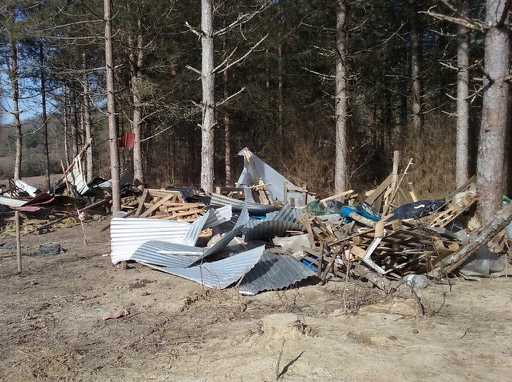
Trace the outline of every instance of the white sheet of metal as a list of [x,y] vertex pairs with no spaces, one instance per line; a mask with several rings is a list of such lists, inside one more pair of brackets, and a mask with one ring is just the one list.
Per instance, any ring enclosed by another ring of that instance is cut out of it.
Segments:
[[131,259],[132,255],[145,242],[154,240],[191,246],[195,245],[205,222],[208,218],[208,213],[192,224],[184,222],[174,221],[164,221],[156,219],[142,218],[120,218],[114,217],[111,221],[110,229],[111,239],[111,259],[114,264]]
[[148,264],[147,265],[158,270],[196,282],[208,287],[222,289],[236,282],[246,274],[257,264],[264,252],[264,245],[256,248],[237,254],[221,260],[186,268],[177,268],[156,266]]

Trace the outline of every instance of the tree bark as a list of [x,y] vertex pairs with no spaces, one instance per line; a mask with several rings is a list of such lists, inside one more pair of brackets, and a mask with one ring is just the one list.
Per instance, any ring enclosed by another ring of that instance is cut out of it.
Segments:
[[13,108],[14,123],[16,139],[16,151],[15,158],[14,179],[17,180],[21,179],[22,175],[22,171],[21,167],[22,163],[22,127],[20,118],[19,101],[19,75],[17,42],[9,35],[10,54],[8,75],[10,79],[12,96]]
[[417,7],[416,0],[410,0],[410,25],[411,47],[411,68],[412,90],[412,112],[413,126],[415,133],[421,132],[423,125],[421,93],[420,70],[420,41],[418,33]]
[[70,92],[70,96],[69,103],[70,107],[71,127],[71,145],[72,151],[71,149],[72,157],[75,158],[79,151],[79,133],[77,113],[76,106],[76,92],[74,88],[74,84],[72,81],[70,88],[69,87]]
[[216,123],[215,118],[215,97],[214,88],[215,84],[214,63],[213,19],[213,0],[201,0],[202,58],[202,122],[201,126],[202,136],[201,163],[201,188],[208,194],[213,193],[214,169],[214,127]]
[[466,183],[469,178],[469,145],[468,137],[469,135],[469,103],[468,99],[469,91],[469,35],[467,28],[460,26],[458,28],[458,51],[457,60],[458,64],[457,85],[457,132],[456,155],[456,186],[459,187]]
[[347,107],[348,101],[346,55],[346,0],[338,0],[338,4],[336,22],[336,64],[335,87],[335,108],[336,130],[335,176],[335,194],[347,190],[347,131]]
[[[85,142],[89,142],[92,138],[91,116],[90,114],[89,91],[89,83],[87,71],[87,57],[85,51],[82,55],[82,67],[84,71],[83,78],[83,115],[85,138]],[[91,142],[86,151],[86,163],[87,161],[86,178],[89,183],[93,179],[94,175],[93,170],[94,170],[93,153],[93,143]]]
[[114,83],[114,65],[112,45],[112,18],[111,14],[112,8],[111,0],[104,0],[105,39],[106,82],[107,98],[108,125],[109,133],[110,160],[112,189],[112,213],[115,214],[120,210],[121,204],[120,181],[120,171],[117,133],[115,104]]
[[[225,184],[227,188],[232,184],[231,173],[231,121],[229,112],[226,107],[224,110],[224,148],[225,170]],[[229,74],[227,69],[223,73],[223,93],[224,99],[227,99],[229,95],[228,86]],[[225,33],[222,39],[222,48],[225,55],[229,55],[227,44],[227,38]],[[224,18],[223,25],[224,29],[227,25],[226,18]]]
[[499,26],[507,2],[500,0],[486,0],[486,24],[488,28],[485,34],[485,69],[482,114],[477,162],[477,191],[480,197],[477,208],[477,215],[484,225],[491,221],[496,212],[500,209],[502,203],[503,185],[504,145],[508,114],[508,107],[509,85],[505,78],[509,74],[510,54],[510,39],[507,22]]
[[144,55],[143,48],[142,21],[140,17],[137,22],[137,34],[135,39],[130,36],[129,40],[130,50],[131,88],[133,105],[132,126],[132,130],[135,136],[134,141],[133,157],[134,171],[134,183],[138,185],[140,188],[144,188],[144,177],[141,138],[142,138],[142,101],[140,93],[142,78],[141,73]]
[[66,165],[66,167],[69,167],[70,162],[69,143],[69,128],[67,98],[68,100],[67,93],[67,88],[66,83],[64,83],[63,88],[63,105],[64,139],[64,150]]
[[50,178],[50,161],[49,154],[48,131],[48,118],[47,113],[46,90],[46,77],[45,72],[44,49],[43,44],[41,41],[39,44],[40,76],[40,89],[41,93],[42,113],[43,126],[44,140],[44,145],[46,165],[46,189],[50,190],[51,185]]

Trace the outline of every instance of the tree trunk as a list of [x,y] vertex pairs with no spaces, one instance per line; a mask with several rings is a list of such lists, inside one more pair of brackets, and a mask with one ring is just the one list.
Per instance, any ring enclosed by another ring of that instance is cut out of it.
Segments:
[[111,0],[104,0],[105,39],[105,53],[106,71],[107,105],[110,148],[110,159],[112,190],[112,213],[114,214],[120,210],[121,205],[120,182],[120,173],[119,158],[117,134],[115,108],[114,79],[114,68],[112,44],[112,18],[111,14],[112,8]]
[[215,83],[214,64],[213,20],[213,0],[201,0],[202,58],[202,122],[201,126],[202,136],[201,163],[201,188],[208,194],[213,193],[214,167],[214,127],[216,123],[215,118],[215,98],[214,87]]
[[417,133],[421,132],[423,125],[421,94],[420,69],[420,57],[419,59],[420,51],[420,41],[417,28],[418,21],[417,20],[417,9],[416,0],[410,0],[410,19],[411,51],[411,68],[412,90],[412,115],[414,132]]
[[74,87],[74,83],[71,83],[70,90],[70,96],[69,103],[70,107],[71,127],[71,146],[72,150],[71,151],[73,159],[78,155],[79,149],[79,137],[78,139],[79,133],[78,122],[76,106],[76,93]]
[[69,143],[69,128],[67,98],[67,88],[66,83],[64,83],[63,88],[63,104],[64,134],[64,150],[66,165],[66,167],[69,167],[70,162]]
[[480,196],[477,209],[477,215],[484,225],[491,221],[496,212],[500,209],[502,203],[503,185],[504,145],[508,114],[508,105],[509,87],[506,77],[509,73],[510,55],[510,38],[507,23],[499,24],[506,6],[506,2],[501,0],[486,0],[486,25],[490,26],[485,35],[485,70],[490,79],[485,76],[484,83],[482,114],[477,162],[477,191]]
[[42,113],[43,126],[44,140],[44,145],[46,165],[46,188],[49,192],[51,186],[50,175],[50,160],[49,155],[48,132],[48,120],[47,113],[46,90],[46,77],[45,72],[44,51],[43,44],[39,43],[40,74],[40,89],[41,93]]
[[144,187],[144,179],[143,164],[141,140],[142,136],[142,100],[140,95],[141,83],[141,72],[144,58],[143,51],[142,20],[139,18],[137,22],[137,29],[136,44],[132,37],[129,38],[130,52],[131,85],[133,105],[132,129],[135,136],[133,153],[134,175],[134,183],[142,188]]
[[[226,107],[224,110],[224,144],[225,174],[225,184],[227,188],[232,184],[231,173],[231,121],[229,112]],[[223,71],[223,93],[224,99],[227,99],[229,95],[228,88],[228,83],[229,77],[228,70]],[[229,54],[227,45],[227,41],[226,34],[224,34],[222,40],[222,48],[225,55]],[[227,25],[226,18],[224,18],[223,25],[224,29]]]
[[347,125],[347,100],[348,96],[347,83],[346,50],[346,0],[338,0],[338,5],[336,21],[336,65],[335,88],[335,108],[336,130],[335,178],[335,194],[347,190],[347,135],[346,131]]
[[10,53],[9,68],[9,76],[11,84],[13,108],[13,112],[15,128],[16,140],[15,169],[14,167],[14,179],[17,180],[21,179],[22,175],[21,164],[22,166],[22,127],[20,118],[19,101],[19,89],[18,56],[17,42],[9,36]]
[[469,36],[467,28],[460,26],[458,28],[458,53],[457,60],[458,64],[457,87],[457,132],[456,155],[456,186],[459,187],[466,183],[469,177],[469,148],[468,144],[469,126],[469,103],[468,99],[469,91]]
[[[87,69],[87,59],[85,51],[82,55],[82,67],[84,71],[83,76],[83,115],[85,138],[85,143],[89,142],[92,138],[91,116],[90,114],[89,91],[89,85]],[[86,150],[86,163],[87,161],[86,178],[89,183],[93,179],[94,175],[93,171],[94,167],[93,156],[93,144],[92,141]]]

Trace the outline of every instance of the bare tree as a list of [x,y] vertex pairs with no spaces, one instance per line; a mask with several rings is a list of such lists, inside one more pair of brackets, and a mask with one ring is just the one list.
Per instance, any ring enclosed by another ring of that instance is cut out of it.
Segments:
[[16,138],[16,153],[15,158],[14,179],[16,180],[21,179],[22,173],[21,174],[22,156],[22,128],[20,116],[19,101],[19,77],[18,54],[17,40],[8,32],[8,38],[10,50],[10,54],[7,61],[8,69],[8,75],[10,80],[12,97],[13,109],[12,113],[14,117],[14,121]]
[[48,135],[48,120],[47,111],[46,88],[46,78],[44,54],[44,47],[42,42],[40,42],[39,45],[40,74],[40,86],[42,109],[43,130],[44,136],[44,143],[46,166],[46,186],[47,190],[50,190],[50,165]]
[[336,14],[336,62],[335,85],[335,108],[336,130],[335,178],[335,192],[341,192],[347,189],[347,135],[346,131],[347,127],[347,101],[348,97],[347,82],[347,65],[346,58],[347,54],[346,43],[346,21],[347,15],[346,4],[346,0],[338,0],[338,6]]
[[[89,82],[87,68],[87,55],[84,51],[82,54],[82,61],[83,77],[82,81],[83,93],[83,119],[85,138],[85,142],[89,142],[92,138],[92,129],[90,109],[89,94]],[[93,156],[93,146],[92,142],[88,146],[86,150],[86,177],[87,181],[91,181],[93,178],[93,171],[94,167]]]
[[458,188],[465,183],[469,177],[469,160],[468,147],[469,141],[468,137],[469,133],[469,102],[468,98],[469,92],[469,33],[467,27],[458,25],[458,38],[457,61],[458,70],[457,77],[457,128],[456,151],[456,184]]
[[411,50],[411,68],[412,90],[412,114],[414,131],[417,133],[421,131],[423,124],[422,110],[421,93],[420,70],[420,41],[418,33],[418,28],[417,7],[416,0],[409,0],[410,14],[410,28]]
[[477,215],[483,224],[487,224],[500,208],[502,203],[503,186],[504,144],[508,117],[509,87],[508,81],[510,60],[510,32],[508,26],[508,21],[510,5],[510,1],[496,0],[486,0],[486,6],[485,57],[483,105],[477,162],[477,191],[480,196],[477,209]]
[[109,136],[111,177],[112,187],[112,213],[114,214],[120,210],[121,204],[120,181],[120,170],[118,146],[116,120],[114,85],[114,65],[112,43],[112,7],[111,0],[104,0],[105,39],[105,47],[106,79],[107,101]]
[[209,194],[213,192],[214,164],[214,127],[216,123],[215,118],[215,84],[214,61],[213,22],[213,0],[201,0],[201,25],[202,35],[201,39],[202,47],[202,67],[201,71],[202,87],[202,122],[201,126],[202,136],[201,161],[201,186],[204,191]]
[[129,45],[129,55],[131,84],[131,88],[133,103],[132,130],[135,136],[133,153],[134,179],[135,183],[140,183],[140,187],[144,186],[144,180],[142,150],[141,140],[142,136],[142,99],[140,94],[142,83],[141,69],[142,69],[144,55],[143,46],[142,23],[142,15],[137,18],[137,28],[134,38],[130,35],[128,39]]

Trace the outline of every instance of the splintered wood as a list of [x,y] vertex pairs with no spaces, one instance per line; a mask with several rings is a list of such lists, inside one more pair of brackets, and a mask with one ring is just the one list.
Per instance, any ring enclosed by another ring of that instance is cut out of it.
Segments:
[[135,212],[135,217],[160,219],[167,220],[177,220],[187,222],[193,222],[205,213],[205,204],[199,202],[195,203],[188,203],[183,199],[178,191],[174,191],[151,189],[145,189],[139,200],[137,208]]
[[[347,271],[352,273],[357,272],[356,264],[363,263],[379,275],[394,279],[399,279],[410,273],[429,273],[437,263],[459,249],[459,242],[452,235],[439,233],[415,220],[403,221],[395,221],[387,223],[377,224],[375,228],[357,228],[352,224],[341,225],[322,222],[317,216],[304,221],[312,247],[305,258],[317,266],[319,275],[324,276],[329,272],[341,277],[346,277]],[[360,276],[355,273],[349,276]]]

